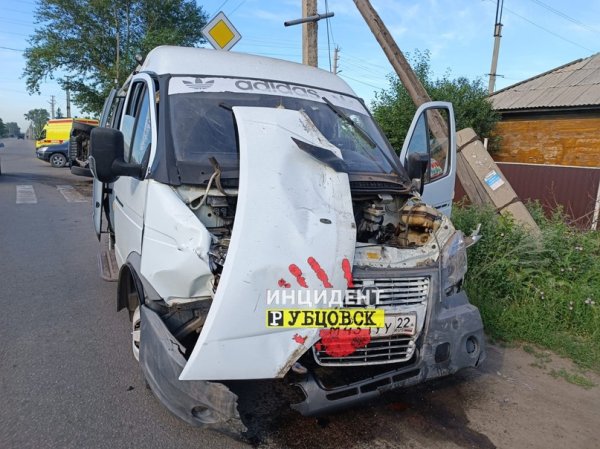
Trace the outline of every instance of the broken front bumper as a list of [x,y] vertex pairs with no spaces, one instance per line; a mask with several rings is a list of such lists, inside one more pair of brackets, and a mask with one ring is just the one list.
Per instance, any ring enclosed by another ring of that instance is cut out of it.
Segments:
[[304,401],[292,405],[293,409],[310,416],[326,414],[352,405],[356,403],[372,399],[387,391],[397,388],[410,386],[432,379],[452,374],[463,368],[478,366],[486,357],[484,343],[483,325],[478,309],[469,303],[465,293],[461,292],[445,298],[437,304],[432,313],[418,353],[414,357],[415,362],[350,384],[335,388],[326,388],[310,370],[303,379],[295,384],[302,389],[306,397]]
[[186,362],[183,354],[185,350],[169,331],[159,316],[145,305],[141,305],[141,331],[140,364],[146,380],[155,395],[171,412],[184,421],[192,425],[199,426],[210,425],[228,430],[244,430],[237,409],[237,396],[221,383],[204,381],[180,381],[179,376]]

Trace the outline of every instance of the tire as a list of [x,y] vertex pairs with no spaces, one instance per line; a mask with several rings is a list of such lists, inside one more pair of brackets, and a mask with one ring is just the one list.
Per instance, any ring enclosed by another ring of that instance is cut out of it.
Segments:
[[93,178],[93,175],[90,169],[88,168],[81,167],[77,166],[71,166],[70,170],[73,175],[82,176],[86,177]]
[[55,153],[50,156],[50,157],[49,161],[52,166],[56,168],[60,168],[65,167],[67,163],[67,159],[63,154],[59,153]]
[[141,322],[140,307],[138,306],[135,310],[132,317],[132,333],[131,331],[132,338],[132,350],[134,358],[139,362],[140,337],[141,335]]

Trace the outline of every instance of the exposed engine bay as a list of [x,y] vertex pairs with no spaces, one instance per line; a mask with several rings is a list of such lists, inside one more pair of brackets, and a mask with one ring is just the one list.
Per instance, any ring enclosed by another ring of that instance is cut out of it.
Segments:
[[357,242],[364,243],[374,243],[397,248],[412,248],[426,245],[432,237],[432,233],[439,229],[443,216],[437,210],[415,200],[408,200],[404,197],[393,197],[388,194],[380,194],[374,199],[354,200],[355,220],[357,224]]

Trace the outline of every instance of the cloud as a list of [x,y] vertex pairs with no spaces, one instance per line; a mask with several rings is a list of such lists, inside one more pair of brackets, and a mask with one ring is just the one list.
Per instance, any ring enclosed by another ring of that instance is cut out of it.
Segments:
[[262,10],[258,9],[252,11],[251,16],[259,19],[277,23],[279,24],[283,24],[283,22],[296,18],[294,15],[296,13],[286,13],[284,12],[276,13],[266,10]]
[[394,39],[397,39],[403,36],[408,30],[409,29],[405,26],[401,25],[393,25],[388,27],[388,29],[390,33]]

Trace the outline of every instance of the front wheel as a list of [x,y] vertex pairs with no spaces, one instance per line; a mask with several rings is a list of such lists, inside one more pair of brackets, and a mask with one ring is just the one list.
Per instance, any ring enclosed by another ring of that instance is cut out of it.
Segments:
[[141,319],[140,306],[137,306],[133,314],[132,319],[132,333],[131,331],[132,339],[132,351],[135,359],[139,362],[140,341],[141,333]]
[[59,153],[55,153],[51,155],[50,159],[50,163],[53,167],[57,168],[61,168],[63,167],[67,164],[67,160],[66,158],[63,154]]

